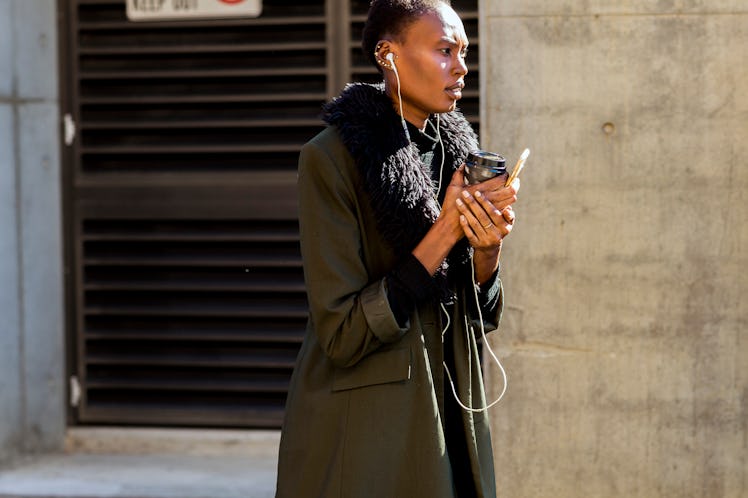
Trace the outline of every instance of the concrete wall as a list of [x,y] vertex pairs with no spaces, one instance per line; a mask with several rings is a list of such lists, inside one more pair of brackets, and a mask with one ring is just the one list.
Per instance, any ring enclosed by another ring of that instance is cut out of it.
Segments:
[[64,345],[60,183],[59,122],[56,8],[53,0],[0,0],[0,463],[22,452],[34,452],[60,448],[63,443],[65,423]]
[[[516,228],[502,255],[508,305],[503,330],[492,342],[503,355],[509,376],[508,394],[492,414],[499,490],[503,497],[748,497],[748,119],[748,4],[741,0],[582,1],[484,0],[482,8],[483,147],[505,153],[513,161],[526,146],[533,150],[524,174]],[[501,387],[493,370],[492,390]]]

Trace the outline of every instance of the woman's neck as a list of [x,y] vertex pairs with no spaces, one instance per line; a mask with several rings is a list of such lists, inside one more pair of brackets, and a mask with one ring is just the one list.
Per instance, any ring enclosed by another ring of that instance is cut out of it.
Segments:
[[[403,113],[402,117],[409,123],[417,128],[421,131],[424,131],[428,120],[429,115],[421,116],[415,116],[408,112],[407,106],[403,103],[402,107]],[[389,96],[393,103],[393,107],[399,116],[401,107],[398,101],[398,96],[396,91],[392,91],[390,85],[385,82],[385,93]]]

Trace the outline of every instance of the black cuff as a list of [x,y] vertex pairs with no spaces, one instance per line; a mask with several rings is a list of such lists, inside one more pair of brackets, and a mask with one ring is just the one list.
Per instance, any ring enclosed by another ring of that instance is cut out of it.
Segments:
[[501,288],[501,282],[499,276],[499,271],[498,269],[489,280],[483,284],[479,286],[478,298],[480,307],[483,312],[489,312],[497,306],[499,300]]

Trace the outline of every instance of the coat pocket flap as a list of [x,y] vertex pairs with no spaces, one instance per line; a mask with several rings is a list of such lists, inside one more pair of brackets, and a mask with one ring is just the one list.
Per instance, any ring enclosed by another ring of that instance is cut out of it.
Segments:
[[409,348],[403,348],[374,353],[365,358],[352,367],[336,369],[332,386],[333,391],[352,389],[368,386],[402,381],[410,379],[411,369],[411,357]]

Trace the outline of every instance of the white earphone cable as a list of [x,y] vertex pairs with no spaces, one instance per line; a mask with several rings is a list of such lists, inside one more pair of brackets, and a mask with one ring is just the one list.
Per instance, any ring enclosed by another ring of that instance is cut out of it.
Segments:
[[445,159],[445,151],[443,142],[440,133],[440,115],[436,114],[437,125],[436,126],[436,131],[441,151],[441,157],[439,169],[439,179],[436,192],[437,192],[437,202],[439,193],[440,194],[441,190],[443,175],[443,170]]
[[408,142],[411,142],[411,140],[406,121],[403,112],[403,107],[401,93],[401,85],[398,71],[396,65],[394,61],[394,55],[390,52],[386,57],[389,61],[391,65],[397,81],[397,91],[400,114],[402,125]]
[[[496,355],[491,348],[485,332],[485,328],[479,303],[475,281],[475,271],[471,256],[471,273],[473,285],[473,291],[477,308],[480,327],[484,345],[500,370],[503,380],[503,388],[501,393],[495,400],[481,408],[474,408],[462,402],[457,393],[455,385],[447,364],[443,360],[443,365],[449,381],[453,395],[458,404],[465,410],[471,412],[482,412],[486,411],[497,404],[503,397],[507,389],[508,381],[505,369]],[[468,372],[473,364],[472,363],[471,345],[469,336],[471,328],[466,322],[465,326],[466,340],[466,344],[468,351]],[[442,332],[442,341],[450,325],[450,319],[448,313],[442,302],[440,305],[447,319],[447,323]],[[485,397],[485,385],[483,385],[484,395]]]

